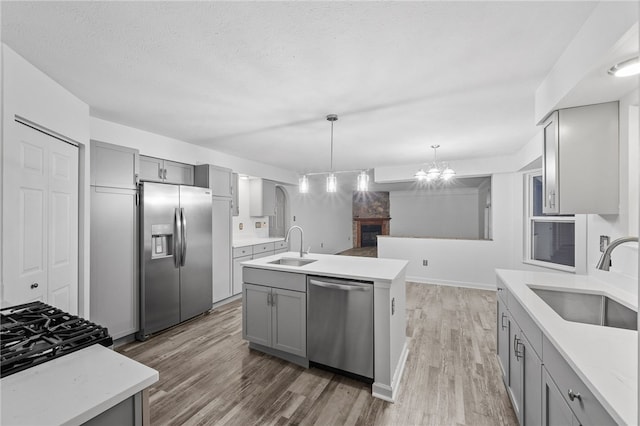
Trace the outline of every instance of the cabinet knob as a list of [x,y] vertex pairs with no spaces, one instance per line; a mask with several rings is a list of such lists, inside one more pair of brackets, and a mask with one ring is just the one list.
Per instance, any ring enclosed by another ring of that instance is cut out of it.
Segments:
[[40,283],[35,282],[31,284],[30,287],[31,289],[35,289],[38,288],[39,284]]
[[581,400],[581,394],[579,393],[575,393],[572,389],[568,389],[568,395],[570,400],[573,401],[576,399]]

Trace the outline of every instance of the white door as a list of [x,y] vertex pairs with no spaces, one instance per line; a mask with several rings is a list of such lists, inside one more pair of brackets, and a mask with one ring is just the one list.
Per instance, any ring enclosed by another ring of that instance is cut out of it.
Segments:
[[6,141],[3,163],[4,172],[3,219],[3,304],[12,305],[40,300],[77,315],[78,297],[78,148],[25,125],[15,122],[8,124],[13,127],[12,136]]

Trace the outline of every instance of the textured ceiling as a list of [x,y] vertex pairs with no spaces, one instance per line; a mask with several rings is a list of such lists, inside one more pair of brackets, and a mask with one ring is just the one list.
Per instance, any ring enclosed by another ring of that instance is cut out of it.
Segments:
[[2,2],[2,41],[90,105],[92,115],[299,172],[328,170],[330,127],[324,115],[336,112],[334,162],[335,169],[353,169],[418,163],[432,158],[431,144],[440,144],[439,156],[444,159],[476,158],[515,152],[534,135],[534,92],[595,6],[595,2],[470,2]]

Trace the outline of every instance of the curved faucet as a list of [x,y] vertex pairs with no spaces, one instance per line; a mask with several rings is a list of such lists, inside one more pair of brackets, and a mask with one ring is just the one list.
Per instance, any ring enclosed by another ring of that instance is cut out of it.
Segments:
[[608,245],[606,249],[601,256],[595,268],[605,271],[609,271],[611,264],[611,254],[614,249],[618,246],[624,243],[631,242],[638,242],[638,237],[629,237],[625,237],[619,238],[615,240]]
[[303,230],[300,226],[294,225],[289,228],[286,234],[285,238],[285,242],[289,243],[289,238],[290,234],[293,229],[297,229],[300,230],[301,237],[300,244],[300,257],[301,259],[304,255],[303,248],[303,240],[304,234]]

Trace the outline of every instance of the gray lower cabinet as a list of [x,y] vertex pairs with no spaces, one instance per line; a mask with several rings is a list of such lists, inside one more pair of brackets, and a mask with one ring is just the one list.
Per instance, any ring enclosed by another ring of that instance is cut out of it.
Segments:
[[90,193],[91,210],[90,269],[91,290],[90,295],[90,313],[92,321],[107,327],[112,337],[116,339],[135,333],[138,329],[138,261],[137,238],[137,208],[136,203],[137,191],[133,190],[92,186]]
[[302,357],[306,357],[306,293],[302,292],[252,284],[244,283],[243,302],[243,338],[251,342]]
[[579,426],[580,422],[575,416],[564,399],[560,391],[545,368],[543,366],[542,373],[542,421],[539,423],[544,426]]
[[194,166],[192,165],[176,162],[148,156],[140,155],[139,160],[140,169],[139,174],[139,180],[187,185],[194,185]]
[[[497,338],[497,352],[499,364],[501,368],[504,382],[520,425],[525,426],[540,425],[542,415],[541,394],[542,361],[523,329],[527,329],[536,342],[540,341],[540,332],[530,319],[522,310],[518,302],[514,300],[506,289],[502,288],[498,293],[496,314]],[[540,352],[541,343],[536,343]]]
[[235,247],[233,250],[233,276],[232,295],[236,295],[242,293],[242,286],[243,280],[241,263],[247,261],[282,253],[287,251],[286,249],[282,250],[283,244],[287,247],[285,241],[276,241],[249,246]]
[[213,244],[212,248],[213,264],[213,303],[218,302],[231,296],[233,288],[232,267],[232,251],[231,198],[212,197],[212,232]]

